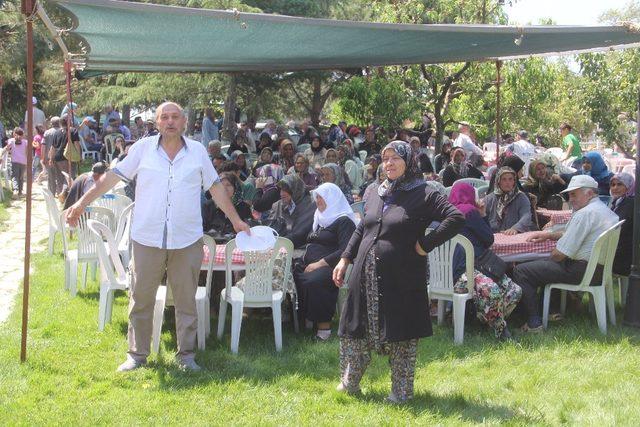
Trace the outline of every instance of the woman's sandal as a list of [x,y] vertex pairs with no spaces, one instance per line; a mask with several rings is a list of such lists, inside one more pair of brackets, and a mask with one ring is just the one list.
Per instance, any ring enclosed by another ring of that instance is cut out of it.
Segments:
[[526,323],[520,328],[521,332],[528,333],[542,333],[543,331],[543,325],[533,328],[528,325],[528,323]]
[[560,313],[551,313],[553,314],[549,314],[548,320],[551,321],[560,321],[564,320],[564,316]]

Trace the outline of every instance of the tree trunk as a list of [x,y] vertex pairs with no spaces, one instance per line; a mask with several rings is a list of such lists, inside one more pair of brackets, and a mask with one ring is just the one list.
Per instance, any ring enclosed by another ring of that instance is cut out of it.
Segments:
[[317,76],[313,78],[313,90],[311,104],[311,109],[309,112],[311,121],[314,127],[318,127],[320,122],[320,117],[324,104],[322,94],[322,81],[321,77]]
[[436,104],[434,110],[434,114],[436,130],[435,139],[435,153],[438,154],[441,152],[445,128],[444,119],[442,114],[442,110],[440,105]]
[[121,113],[122,123],[124,124],[128,127],[130,127],[130,114],[131,110],[130,105],[126,104],[125,103],[122,107],[122,115]]
[[234,137],[237,131],[237,125],[235,119],[237,104],[237,76],[234,74],[229,74],[229,82],[227,94],[224,107],[224,116],[222,138],[227,141],[231,141]]
[[192,135],[194,131],[195,127],[196,115],[196,110],[193,108],[191,100],[190,100],[187,105],[186,111],[185,111],[187,118],[187,127],[186,132],[188,135]]

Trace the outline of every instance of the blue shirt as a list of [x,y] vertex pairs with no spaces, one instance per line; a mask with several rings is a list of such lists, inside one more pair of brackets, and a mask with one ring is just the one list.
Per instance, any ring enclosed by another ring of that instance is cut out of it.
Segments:
[[205,117],[202,124],[202,137],[201,141],[203,145],[207,148],[210,141],[215,140],[219,140],[219,130],[212,120],[207,117]]

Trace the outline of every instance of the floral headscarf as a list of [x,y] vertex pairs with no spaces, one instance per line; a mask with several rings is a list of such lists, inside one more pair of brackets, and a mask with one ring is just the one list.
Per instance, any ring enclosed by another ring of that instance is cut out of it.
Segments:
[[279,188],[289,193],[294,203],[298,205],[304,196],[305,194],[305,187],[304,183],[299,176],[291,174],[293,175],[286,175],[276,184]]
[[284,176],[283,170],[281,166],[276,164],[267,164],[260,168],[258,173],[259,177],[264,178],[272,177],[273,179],[271,184],[265,185],[264,190],[265,191],[269,189],[274,187]]
[[226,180],[234,186],[234,192],[232,198],[232,202],[234,206],[236,206],[243,201],[243,194],[242,185],[240,179],[234,174],[230,172],[223,172],[220,177],[221,180]]
[[515,171],[509,167],[501,167],[496,174],[494,193],[497,198],[497,214],[499,219],[502,220],[506,208],[516,197],[520,191],[516,183],[512,190],[508,192],[504,192],[500,187],[500,182],[503,175],[508,174],[513,174],[516,181],[517,179],[517,175]]
[[627,192],[621,198],[633,196],[635,195],[635,178],[631,174],[624,172],[617,173],[610,179],[616,179],[622,183],[627,188]]
[[[451,161],[450,163],[455,173],[463,178],[468,177],[468,165],[466,157],[466,152],[461,148],[459,147],[452,150],[450,157]],[[461,153],[463,157],[461,162],[459,164],[454,161],[457,153]]]
[[398,156],[402,158],[406,165],[405,173],[400,177],[393,181],[388,178],[378,187],[378,193],[380,197],[386,197],[396,190],[401,191],[408,191],[423,183],[422,174],[420,170],[417,155],[412,149],[409,143],[399,140],[395,140],[386,145],[380,152],[383,158],[386,150],[393,150]]

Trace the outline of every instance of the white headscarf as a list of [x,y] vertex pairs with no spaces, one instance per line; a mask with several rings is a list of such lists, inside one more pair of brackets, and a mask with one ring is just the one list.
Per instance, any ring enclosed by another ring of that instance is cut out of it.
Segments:
[[332,224],[339,218],[345,216],[349,217],[355,224],[355,215],[352,210],[341,189],[336,185],[332,183],[324,183],[310,193],[316,201],[319,194],[326,203],[327,206],[323,213],[317,208],[314,214],[313,231],[315,231],[320,227],[326,228]]

